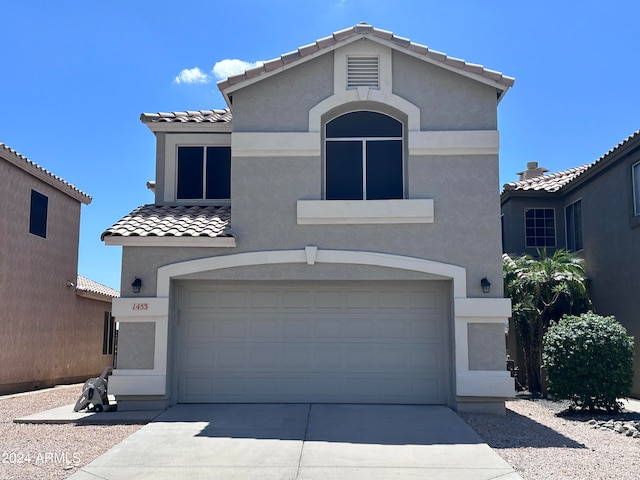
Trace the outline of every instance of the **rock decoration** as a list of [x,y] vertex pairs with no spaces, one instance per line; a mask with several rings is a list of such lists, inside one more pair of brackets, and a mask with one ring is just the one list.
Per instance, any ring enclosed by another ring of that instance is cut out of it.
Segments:
[[587,422],[593,429],[608,430],[633,438],[640,438],[640,421],[636,420],[630,421],[598,420],[592,419]]

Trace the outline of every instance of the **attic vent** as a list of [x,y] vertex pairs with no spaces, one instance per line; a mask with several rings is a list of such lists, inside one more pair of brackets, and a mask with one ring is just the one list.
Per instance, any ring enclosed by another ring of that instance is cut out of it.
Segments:
[[379,86],[379,57],[375,56],[350,56],[347,60],[347,88],[364,86],[378,88]]

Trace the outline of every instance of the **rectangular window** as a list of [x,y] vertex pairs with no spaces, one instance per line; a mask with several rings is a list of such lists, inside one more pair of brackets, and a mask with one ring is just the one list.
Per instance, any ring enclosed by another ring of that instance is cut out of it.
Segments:
[[231,147],[179,146],[178,150],[177,165],[177,199],[207,199],[230,200]]
[[109,311],[104,311],[103,334],[103,344],[102,353],[106,355],[114,354],[115,321],[114,318]]
[[551,208],[532,208],[530,209],[525,209],[525,229],[526,247],[541,248],[556,246],[555,225],[555,210]]
[[372,141],[366,141],[367,154],[366,159],[366,199],[403,199],[402,142],[401,140]]
[[343,141],[333,141],[326,144],[327,151],[326,166],[326,198],[330,200],[358,200],[363,199],[363,146],[362,142]]
[[634,207],[634,216],[640,216],[640,161],[632,166],[633,187]]
[[29,232],[46,239],[47,227],[48,201],[48,197],[32,189],[31,193],[30,216]]
[[583,249],[582,220],[582,213],[581,200],[578,200],[566,207],[565,216],[567,243],[567,250],[572,251],[578,251]]

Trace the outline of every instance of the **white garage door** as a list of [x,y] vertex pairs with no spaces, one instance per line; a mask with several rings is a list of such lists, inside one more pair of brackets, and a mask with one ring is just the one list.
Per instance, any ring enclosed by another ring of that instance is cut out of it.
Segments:
[[182,403],[273,402],[442,404],[447,402],[450,372],[449,328],[450,324],[448,289],[444,282],[221,282],[184,281],[178,289],[179,312],[177,358],[178,378],[178,401]]

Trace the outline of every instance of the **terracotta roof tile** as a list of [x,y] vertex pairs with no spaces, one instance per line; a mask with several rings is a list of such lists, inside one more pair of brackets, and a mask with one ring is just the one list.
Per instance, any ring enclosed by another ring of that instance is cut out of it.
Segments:
[[232,117],[231,111],[228,109],[202,110],[195,111],[175,112],[141,113],[140,120],[144,123],[159,123],[163,122],[174,123],[184,123],[188,122],[197,123],[218,123],[231,121]]
[[234,237],[233,233],[229,230],[230,216],[230,206],[167,206],[145,205],[136,209],[105,231],[102,235],[102,240],[108,236],[137,237]]
[[522,181],[508,183],[502,186],[504,191],[542,191],[552,193],[558,191],[595,167],[608,161],[613,153],[633,140],[640,141],[640,130],[637,130],[621,142],[593,162],[588,164],[547,175],[542,175]]
[[40,166],[6,145],[0,142],[0,156],[10,162],[25,170],[41,176],[41,179],[45,180],[53,186],[64,192],[70,193],[80,201],[88,205],[92,201],[92,197],[82,191],[75,186]]
[[494,81],[508,88],[513,85],[514,79],[496,71],[487,69],[477,64],[469,64],[461,59],[450,57],[443,53],[430,50],[425,46],[411,42],[408,38],[396,36],[391,32],[375,28],[367,23],[361,23],[351,27],[335,32],[330,36],[319,39],[312,44],[301,46],[295,51],[287,53],[277,58],[264,62],[262,66],[252,70],[250,75],[243,73],[231,76],[224,80],[218,82],[219,89],[223,90],[244,81],[257,76],[253,70],[258,70],[260,74],[269,73],[277,68],[315,53],[320,50],[329,48],[337,43],[358,35],[369,35],[392,43],[399,47],[412,51],[448,65],[453,68],[476,74]]
[[506,191],[537,191],[556,192],[593,166],[596,162],[547,175],[542,175],[525,180],[505,184],[502,188]]
[[114,298],[120,297],[120,293],[116,290],[112,288],[94,281],[85,277],[78,275],[77,277],[76,290],[80,292],[87,292]]

